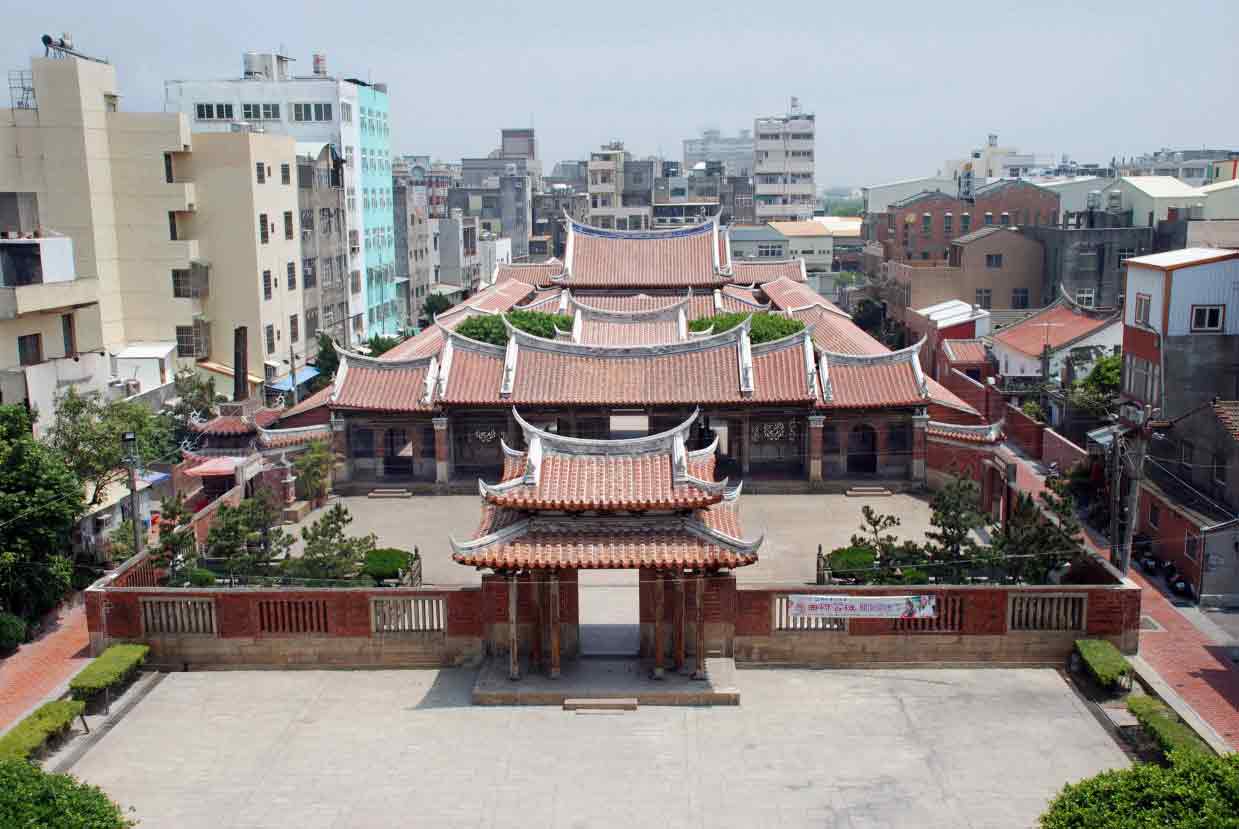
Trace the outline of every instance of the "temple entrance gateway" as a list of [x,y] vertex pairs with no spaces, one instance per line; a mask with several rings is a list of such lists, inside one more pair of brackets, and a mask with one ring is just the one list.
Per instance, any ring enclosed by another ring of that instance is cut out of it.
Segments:
[[639,597],[639,575],[637,570],[588,570],[578,572],[579,634],[581,656],[634,657],[640,653]]
[[847,473],[849,477],[873,476],[877,474],[877,434],[873,427],[866,424],[857,424],[850,432],[848,438]]

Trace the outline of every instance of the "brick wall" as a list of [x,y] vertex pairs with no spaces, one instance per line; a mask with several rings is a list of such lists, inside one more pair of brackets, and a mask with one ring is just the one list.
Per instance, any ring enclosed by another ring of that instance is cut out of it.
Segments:
[[[956,369],[952,369],[944,375],[942,382],[943,386],[977,410],[984,418],[988,408],[986,387],[980,383],[970,378]],[[939,419],[933,416],[935,413],[931,404],[931,419]],[[986,417],[985,422],[993,422]],[[945,421],[949,422],[964,422],[962,421]]]
[[[1153,539],[1153,551],[1161,559],[1173,563],[1182,575],[1186,577],[1198,595],[1200,591],[1201,571],[1200,561],[1202,544],[1198,542],[1195,561],[1187,556],[1186,541],[1189,532],[1200,538],[1199,526],[1175,509],[1171,501],[1142,488],[1139,501],[1137,530]],[[1151,513],[1155,506],[1157,511],[1157,527],[1152,524]]]
[[1043,430],[1042,460],[1046,463],[1057,462],[1060,470],[1064,475],[1068,474],[1077,464],[1087,464],[1088,456],[1086,451],[1051,429],[1047,428]]
[[193,531],[196,543],[200,546],[206,543],[207,536],[220,506],[224,504],[235,507],[242,501],[243,488],[238,485],[229,490],[218,498],[208,504],[192,516],[190,524]]
[[1026,454],[1035,459],[1041,459],[1043,452],[1043,432],[1045,428],[1044,424],[1027,416],[1019,409],[1007,403],[1004,413],[1005,423],[1004,428],[1008,438],[1016,443]]

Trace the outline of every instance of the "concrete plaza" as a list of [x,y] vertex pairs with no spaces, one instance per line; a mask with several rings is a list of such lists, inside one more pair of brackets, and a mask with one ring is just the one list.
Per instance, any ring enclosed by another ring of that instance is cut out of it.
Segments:
[[1064,783],[1127,764],[1125,757],[1054,670],[742,670],[736,676],[744,698],[739,708],[643,708],[635,712],[568,713],[553,707],[473,707],[468,698],[476,671],[454,669],[441,671],[314,672],[207,672],[170,674],[70,770],[135,810],[143,827],[385,827],[389,826],[702,827],[1029,827]]

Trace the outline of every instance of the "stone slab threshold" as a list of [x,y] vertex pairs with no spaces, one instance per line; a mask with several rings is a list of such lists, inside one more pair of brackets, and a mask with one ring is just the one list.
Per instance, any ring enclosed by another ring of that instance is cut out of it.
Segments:
[[637,658],[619,659],[590,658],[563,661],[560,679],[552,679],[538,671],[529,671],[527,662],[522,662],[521,679],[514,681],[508,678],[508,662],[505,655],[487,659],[480,670],[472,692],[472,700],[475,705],[547,705],[564,707],[568,701],[587,700],[596,705],[601,701],[626,702],[638,706],[695,706],[740,705],[740,693],[735,681],[735,663],[731,658],[706,658],[707,679],[693,680],[690,670],[679,674],[668,668],[663,679],[655,680],[649,676],[650,665]]

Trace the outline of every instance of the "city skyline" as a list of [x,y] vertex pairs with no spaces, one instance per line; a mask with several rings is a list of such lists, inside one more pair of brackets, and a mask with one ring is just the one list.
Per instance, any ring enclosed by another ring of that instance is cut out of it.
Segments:
[[[719,14],[680,26],[664,25],[655,7],[638,4],[603,30],[556,13],[550,5],[491,9],[479,15],[432,8],[411,14],[391,4],[366,4],[347,16],[289,15],[272,8],[215,3],[208,16],[190,9],[170,20],[151,3],[133,3],[98,18],[84,2],[51,3],[36,19],[14,8],[8,18],[26,20],[2,45],[7,69],[21,68],[41,50],[39,36],[70,31],[78,49],[116,64],[125,110],[163,110],[165,80],[238,77],[243,51],[283,50],[296,60],[294,72],[309,75],[312,53],[325,53],[329,74],[386,82],[391,93],[393,152],[426,154],[446,160],[485,155],[496,147],[500,128],[534,125],[548,172],[556,161],[584,158],[601,143],[620,138],[636,156],[681,157],[683,141],[709,125],[729,134],[752,127],[754,117],[782,114],[793,95],[818,118],[818,185],[860,185],[932,173],[991,132],[1022,150],[1100,163],[1169,146],[1224,146],[1239,127],[1234,87],[1208,81],[1233,76],[1239,59],[1226,50],[1197,49],[1191,63],[1121,59],[1166,48],[1160,35],[1185,18],[1212,19],[1234,13],[1220,2],[1194,0],[1165,9],[1150,2],[1130,2],[1121,16],[1055,2],[1036,10],[998,8],[942,24],[943,14],[899,2],[875,24],[865,8],[803,8],[776,21],[749,20],[736,4],[724,4]],[[1118,55],[1120,71],[1107,70],[1090,95],[1081,76],[1101,72],[1110,55]],[[751,51],[751,61],[724,57],[747,41],[779,46]],[[1080,55],[1078,67],[1062,63],[1061,55]],[[698,66],[672,57],[691,55]]]

